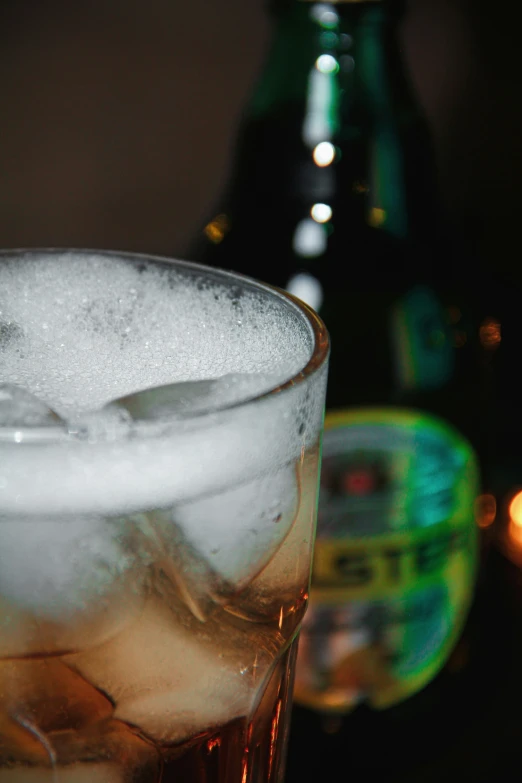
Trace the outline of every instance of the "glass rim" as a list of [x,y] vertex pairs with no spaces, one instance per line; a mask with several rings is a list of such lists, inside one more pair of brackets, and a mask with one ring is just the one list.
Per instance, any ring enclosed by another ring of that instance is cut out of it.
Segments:
[[[235,281],[258,291],[262,291],[292,306],[307,322],[313,337],[313,348],[312,353],[305,365],[285,381],[265,391],[238,400],[195,412],[179,414],[174,417],[155,421],[140,419],[132,420],[139,428],[139,433],[145,436],[151,432],[155,434],[178,422],[185,422],[242,408],[286,391],[305,382],[325,364],[329,356],[330,342],[327,328],[318,314],[304,302],[283,289],[236,272],[176,258],[140,252],[68,247],[20,247],[22,248],[0,249],[0,263],[8,258],[28,254],[46,256],[71,254],[79,257],[95,255],[127,261],[144,261],[154,264],[174,267],[204,273],[206,277],[226,281]],[[0,425],[0,443],[21,444],[25,443],[40,444],[87,442],[89,441],[58,425],[38,426],[4,426]],[[93,444],[103,441],[96,439]]]

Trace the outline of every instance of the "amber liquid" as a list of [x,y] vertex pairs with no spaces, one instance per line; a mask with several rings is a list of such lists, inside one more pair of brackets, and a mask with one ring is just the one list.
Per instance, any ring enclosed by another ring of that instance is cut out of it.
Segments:
[[297,639],[277,664],[261,703],[252,717],[237,720],[175,748],[162,750],[165,761],[162,783],[177,783],[182,780],[188,783],[219,783],[225,781],[265,781],[269,783],[278,783],[283,780],[288,721],[287,712],[292,693],[293,676],[297,645]]
[[[0,597],[0,783],[249,783],[278,783],[282,781],[298,631],[306,608],[315,517],[318,448],[301,457],[296,466],[296,502],[289,519],[269,520],[271,524],[288,524],[288,531],[265,566],[238,592],[214,604],[194,555],[189,581],[186,561],[173,562],[154,536],[143,539],[143,529],[152,530],[155,511],[123,522],[136,532],[135,548],[144,553],[137,567],[112,582],[108,598],[86,601],[85,613],[76,611],[62,624],[28,612]],[[188,595],[188,583],[199,595]]]
[[287,732],[287,710],[290,702],[297,645],[296,639],[277,662],[259,703],[251,715],[236,719],[221,727],[214,727],[179,744],[162,745],[143,735],[139,728],[114,718],[115,706],[102,694],[56,657],[3,662],[0,668],[2,679],[2,702],[9,704],[16,693],[18,704],[0,718],[0,781],[14,783],[108,783],[115,781],[127,783],[224,783],[229,781],[279,783],[283,777]]

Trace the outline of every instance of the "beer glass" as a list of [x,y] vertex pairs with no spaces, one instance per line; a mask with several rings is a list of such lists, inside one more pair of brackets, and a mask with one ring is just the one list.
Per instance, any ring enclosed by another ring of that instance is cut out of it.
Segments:
[[96,251],[19,250],[0,253],[0,783],[270,783],[281,780],[297,637],[308,597],[329,339],[322,323],[305,305],[277,290],[243,277],[179,261]]

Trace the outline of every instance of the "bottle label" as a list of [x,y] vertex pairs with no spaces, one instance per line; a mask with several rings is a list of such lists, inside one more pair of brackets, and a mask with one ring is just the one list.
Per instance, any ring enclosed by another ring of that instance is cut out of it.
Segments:
[[301,632],[295,688],[295,702],[326,712],[346,712],[363,700],[378,708],[390,707],[424,687],[443,667],[461,633],[472,598],[477,564],[477,530],[474,517],[474,501],[478,494],[477,464],[470,445],[453,429],[437,419],[421,413],[386,409],[371,409],[329,414],[325,429],[317,537],[309,608]]

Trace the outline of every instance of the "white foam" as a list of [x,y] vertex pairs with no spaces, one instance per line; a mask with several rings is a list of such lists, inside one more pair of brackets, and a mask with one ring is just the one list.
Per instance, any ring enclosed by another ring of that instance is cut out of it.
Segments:
[[312,335],[295,312],[276,297],[263,297],[253,288],[211,283],[196,275],[178,271],[172,266],[140,266],[116,256],[66,253],[51,256],[28,253],[10,263],[0,259],[0,380],[22,386],[64,417],[83,410],[100,408],[111,400],[142,389],[189,380],[215,378],[231,373],[268,373],[286,381],[305,365],[312,351]]
[[[29,253],[10,262],[0,261],[0,382],[21,385],[63,416],[74,417],[143,388],[226,375],[225,391],[233,401],[262,392],[292,377],[310,359],[313,337],[301,314],[276,296],[263,296],[252,286],[240,290],[218,280],[213,284],[189,271],[185,274],[171,266],[140,266],[115,256],[64,253],[53,256]],[[306,441],[316,437],[322,410],[320,387],[312,397],[305,383],[256,402],[255,407],[242,407],[178,423],[161,432],[113,441],[0,444],[0,514],[112,514],[169,505],[220,490],[285,465],[298,456]],[[240,376],[248,382],[229,382]]]
[[174,426],[165,434],[96,443],[83,442],[0,444],[0,515],[55,515],[82,514],[116,515],[189,502],[199,497],[214,494],[283,468],[316,438],[321,414],[311,405],[306,427],[299,432],[300,413],[289,409],[288,401],[281,395],[256,402],[255,410],[247,406],[218,414],[210,420],[206,417]]
[[[245,406],[229,407],[204,416],[170,418],[168,405],[159,420],[134,425],[130,417],[143,414],[144,399],[154,413],[155,390],[135,397],[131,406],[108,406],[101,416],[92,410],[144,388],[227,376],[217,384],[203,384],[202,408],[226,406],[264,392],[291,378],[309,361],[313,336],[298,312],[276,296],[260,296],[254,287],[238,290],[169,268],[142,268],[117,257],[66,253],[51,257],[30,253],[7,264],[0,258],[0,382],[21,386],[70,421],[87,422],[85,439],[66,434],[61,426],[47,427],[44,439],[34,440],[22,432],[0,442],[0,593],[30,611],[64,617],[86,605],[90,596],[107,594],[111,583],[129,567],[124,537],[105,524],[107,517],[176,506],[180,508],[178,523],[186,540],[227,579],[241,584],[248,578],[247,563],[263,564],[287,533],[293,517],[296,487],[292,466],[305,448],[316,441],[322,417],[325,372],[319,373],[313,384],[298,384]],[[282,527],[271,525],[259,536],[268,504],[281,498]],[[199,500],[230,492],[237,503],[229,517],[218,502]],[[194,403],[175,385],[184,412]],[[253,544],[254,528],[258,536],[258,551]],[[49,431],[61,436],[55,440],[47,438]],[[249,483],[255,488],[250,494],[244,487]],[[37,533],[34,521],[43,523]],[[198,508],[187,505],[198,499]]]

